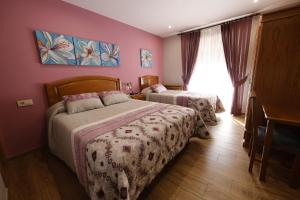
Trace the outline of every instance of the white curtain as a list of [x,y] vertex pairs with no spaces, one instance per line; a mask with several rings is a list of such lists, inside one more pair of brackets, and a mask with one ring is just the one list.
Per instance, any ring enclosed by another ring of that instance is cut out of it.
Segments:
[[216,26],[211,28],[201,30],[201,34],[199,46],[198,55],[196,63],[188,88],[189,91],[199,92],[202,93],[217,94],[223,103],[227,111],[230,111],[232,101],[233,89],[231,81],[229,76],[227,70],[223,47],[222,41],[221,30],[221,26]]

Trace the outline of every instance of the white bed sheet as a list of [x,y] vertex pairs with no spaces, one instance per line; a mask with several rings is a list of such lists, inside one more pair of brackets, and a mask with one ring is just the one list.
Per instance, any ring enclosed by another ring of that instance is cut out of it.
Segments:
[[[74,133],[79,130],[88,126],[90,126],[96,123],[100,123],[111,119],[117,116],[123,115],[134,110],[142,109],[142,108],[153,105],[155,103],[145,101],[135,100],[131,100],[126,102],[112,105],[101,108],[83,112],[72,114],[68,114],[64,112],[62,107],[63,105],[61,102],[55,105],[48,110],[48,141],[51,152],[62,160],[76,173],[76,169],[73,156],[73,152],[74,148],[72,147],[73,141],[72,143]],[[56,114],[58,109],[60,113]]]

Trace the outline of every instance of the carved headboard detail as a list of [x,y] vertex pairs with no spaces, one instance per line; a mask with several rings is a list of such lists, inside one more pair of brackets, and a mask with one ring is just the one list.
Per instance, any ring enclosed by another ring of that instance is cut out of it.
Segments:
[[114,90],[120,90],[120,80],[117,78],[108,77],[102,76],[82,76],[80,77],[74,77],[61,80],[46,84],[45,84],[48,102],[50,106],[62,100],[62,97],[66,95],[80,94],[81,93],[96,92]]
[[159,83],[159,76],[147,75],[140,77],[139,80],[140,90],[144,89],[145,88],[153,85]]

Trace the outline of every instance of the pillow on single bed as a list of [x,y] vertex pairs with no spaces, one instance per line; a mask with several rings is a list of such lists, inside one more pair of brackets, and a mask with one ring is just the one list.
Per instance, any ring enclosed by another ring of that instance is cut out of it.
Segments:
[[146,95],[153,92],[154,91],[150,88],[152,87],[148,87],[143,89],[142,89],[141,93],[145,95]]
[[127,95],[120,91],[102,91],[104,92],[100,92],[99,95],[103,102],[105,106],[106,106],[119,103],[125,102],[130,100],[131,99]]
[[160,93],[167,90],[167,88],[165,88],[162,84],[158,83],[159,84],[152,85],[151,88],[154,92]]
[[65,96],[63,98],[65,102],[67,109],[68,114],[78,113],[81,112],[85,111],[99,108],[103,108],[104,106],[101,101],[97,93],[83,93],[81,94]]

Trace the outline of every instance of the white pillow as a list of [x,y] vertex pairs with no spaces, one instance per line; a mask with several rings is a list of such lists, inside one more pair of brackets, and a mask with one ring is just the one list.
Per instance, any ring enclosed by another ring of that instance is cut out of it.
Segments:
[[142,89],[141,93],[145,95],[146,95],[153,92],[154,91],[150,88],[152,87],[148,87],[143,89]]
[[160,93],[164,91],[167,91],[167,87],[166,89],[162,84],[158,83],[159,84],[152,85],[151,88],[154,92]]
[[120,91],[102,91],[104,92],[100,92],[99,95],[103,102],[105,106],[106,106],[119,103],[125,102],[130,100],[131,99],[127,95]]
[[99,98],[98,94],[96,93],[84,93],[82,94],[81,94],[65,96],[63,98],[65,102],[67,109],[68,114],[71,114],[85,111],[99,108],[103,108],[104,106]]

